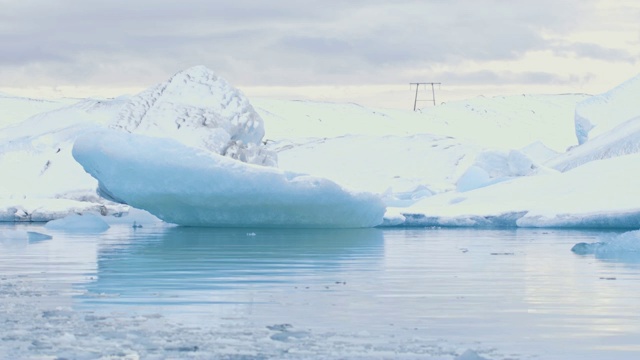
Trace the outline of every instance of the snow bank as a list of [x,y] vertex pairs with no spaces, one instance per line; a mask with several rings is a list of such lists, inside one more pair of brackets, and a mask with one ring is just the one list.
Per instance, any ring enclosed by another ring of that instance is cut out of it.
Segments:
[[191,148],[172,140],[124,133],[116,131],[101,131],[80,137],[74,145],[73,155],[86,171],[99,180],[102,191],[134,207],[146,210],[165,221],[176,224],[194,226],[212,226],[319,227],[371,227],[381,223],[385,209],[379,197],[366,193],[350,193],[329,180],[244,163],[208,152]]
[[[408,206],[423,198],[456,189],[459,180],[481,152],[488,150],[500,153],[502,167],[507,167],[495,182],[516,175],[509,168],[508,153],[514,148],[535,164],[540,164],[576,143],[572,120],[576,103],[586,98],[586,95],[525,95],[487,98],[483,97],[445,104],[418,112],[398,110],[366,108],[358,105],[322,102],[251,99],[257,111],[265,121],[267,146],[278,154],[278,164],[281,169],[317,175],[355,189],[382,194],[387,206]],[[459,184],[467,189],[490,184],[495,181],[491,178],[485,180],[469,179],[470,184]],[[525,169],[514,169],[516,173],[529,172],[525,165]]]
[[83,201],[64,199],[36,198],[19,199],[0,199],[0,222],[45,222],[56,219],[62,218],[70,214],[83,213],[98,213],[103,215],[107,215],[120,217],[129,211],[129,207],[125,205],[109,203],[103,204],[91,201],[94,199]]
[[72,104],[72,103],[77,102],[71,99],[59,99],[51,100],[28,98],[17,96],[13,96],[8,94],[0,93],[0,108],[2,111],[0,114],[0,128],[10,126],[18,123],[34,115],[44,112],[49,111]]
[[81,215],[77,214],[73,214],[63,218],[50,221],[44,227],[50,230],[58,230],[70,232],[95,233],[99,233],[108,230],[110,226],[99,216],[92,214],[87,214]]
[[551,173],[534,176],[519,177],[496,184],[463,193],[451,192],[424,199],[409,207],[397,209],[405,218],[404,226],[489,226],[609,228],[637,228],[640,221],[640,191],[634,174],[640,173],[640,153],[604,160],[594,161],[564,173]]
[[610,158],[640,152],[640,103],[639,99],[640,89],[640,74],[606,93],[592,97],[579,103],[576,107],[575,114],[575,124],[576,132],[580,145],[572,148],[567,152],[549,161],[546,165],[562,171],[566,171],[591,161]]
[[638,100],[640,92],[640,74],[605,93],[591,97],[581,102],[576,106],[575,113],[575,131],[579,144],[583,144],[612,129],[624,122],[632,118],[640,116],[640,103]]
[[522,152],[517,150],[504,151],[496,150],[487,150],[478,154],[472,166],[470,166],[458,180],[456,184],[456,190],[459,192],[464,192],[498,183],[515,177],[533,175],[540,166],[536,164],[526,155]]
[[461,142],[474,144],[483,147],[509,149],[518,149],[535,142],[541,142],[551,149],[564,152],[567,147],[577,144],[572,120],[576,104],[589,96],[578,94],[565,94],[563,95],[522,95],[491,97],[481,97],[448,103],[416,112],[409,110],[375,109],[352,104],[305,101],[293,101],[262,99],[251,99],[257,111],[265,121],[266,137],[269,141],[294,140],[309,138],[324,139],[336,138],[347,135],[359,135],[377,137],[391,136],[408,137],[418,134],[430,134],[440,137],[452,137]]
[[[572,148],[567,152],[547,162],[545,165],[561,171],[566,171],[591,161],[605,159],[640,152],[640,117],[636,117],[623,122],[612,129],[579,146]],[[638,110],[640,113],[640,102],[639,100]]]
[[275,166],[277,162],[275,154],[265,149],[261,142],[264,135],[263,121],[243,94],[204,66],[196,66],[177,73],[167,81],[149,89],[131,98],[109,127],[129,132],[150,136],[174,139],[188,146],[207,150],[245,162],[263,165]]
[[346,135],[328,139],[299,139],[292,141],[282,141],[275,144],[270,144],[270,148],[278,152],[280,168],[296,172],[311,174],[329,179],[347,187],[382,194],[387,205],[405,206],[427,196],[454,189],[456,180],[482,148],[476,145],[453,138],[426,134],[419,134],[408,136],[380,136]]

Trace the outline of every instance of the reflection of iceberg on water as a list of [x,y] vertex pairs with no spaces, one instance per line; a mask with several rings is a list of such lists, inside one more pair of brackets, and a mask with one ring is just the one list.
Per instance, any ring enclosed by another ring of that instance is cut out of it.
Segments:
[[287,289],[308,285],[323,274],[335,273],[335,281],[341,280],[340,273],[343,266],[350,258],[362,256],[376,259],[383,251],[383,230],[374,229],[225,229],[173,227],[163,229],[161,233],[145,232],[144,228],[136,232],[141,236],[126,246],[103,247],[99,255],[97,281],[87,286],[88,293],[82,297],[82,302],[94,304],[98,303],[142,306],[175,304],[180,305],[244,304],[265,301],[266,293],[280,289],[284,283]]
[[349,192],[330,180],[282,171],[278,169],[244,163],[213,153],[188,147],[173,140],[149,137],[114,131],[100,131],[81,136],[74,145],[73,155],[86,171],[99,180],[101,192],[109,197],[147,211],[168,222],[188,226],[244,227],[346,228],[372,227],[381,224],[385,208],[380,198],[372,194]]

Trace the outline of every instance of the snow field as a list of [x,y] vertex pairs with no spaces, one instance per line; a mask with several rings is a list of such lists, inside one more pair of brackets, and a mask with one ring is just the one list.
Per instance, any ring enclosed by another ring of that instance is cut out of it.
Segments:
[[[373,220],[382,203],[388,207],[385,225],[426,226],[637,227],[638,209],[634,204],[640,200],[631,180],[639,169],[635,163],[640,141],[637,96],[638,76],[604,94],[591,97],[579,94],[551,95],[523,95],[472,99],[417,111],[371,109],[352,104],[255,99],[253,107],[241,93],[205,67],[193,67],[136,96],[105,100],[84,100],[76,104],[47,111],[0,130],[0,166],[7,175],[0,178],[0,221],[45,221],[87,211],[121,215],[128,207],[108,201],[116,200],[145,208],[167,221],[193,225],[236,226],[272,223],[276,226],[307,223],[311,226],[345,226],[354,222],[337,220],[364,216],[357,226],[374,226],[383,220]],[[171,139],[183,145],[164,140],[138,149],[129,146],[129,154],[119,153],[98,137],[111,133],[96,130],[106,127],[122,132]],[[86,147],[77,153],[101,180],[100,184],[72,158],[71,149],[79,136],[86,144],[101,143],[103,155]],[[217,154],[246,163],[274,166],[278,157],[279,170],[273,172],[221,160]],[[304,202],[321,206],[290,221],[284,219],[297,213],[290,204],[301,207]],[[161,153],[177,169],[186,169],[180,179],[162,164]],[[109,172],[115,163],[129,166],[127,171],[105,175],[95,171]],[[339,214],[326,215],[338,204],[352,203]],[[2,97],[16,109],[25,99]],[[374,205],[371,211],[357,208],[355,200]],[[166,209],[182,202],[182,215]],[[118,186],[117,176],[129,179],[126,186]],[[343,187],[376,195],[355,195]],[[174,154],[151,146],[174,148]],[[242,208],[256,210],[249,218]],[[213,223],[207,205],[216,213]],[[214,177],[207,181],[201,177],[206,173]],[[134,196],[133,189],[144,195]]]

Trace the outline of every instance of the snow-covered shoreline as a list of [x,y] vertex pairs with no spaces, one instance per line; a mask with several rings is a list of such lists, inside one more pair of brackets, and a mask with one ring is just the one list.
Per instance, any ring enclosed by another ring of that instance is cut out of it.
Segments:
[[[371,193],[387,206],[386,218],[347,226],[428,226],[640,228],[640,193],[633,181],[640,163],[640,105],[633,101],[640,76],[602,95],[525,95],[472,99],[431,108],[419,112],[365,108],[357,105],[262,99],[255,99],[252,104],[237,90],[205,67],[194,67],[138,95],[106,100],[83,100],[76,104],[48,103],[41,114],[19,109],[33,100],[3,96],[1,105],[14,109],[12,117],[0,120],[0,150],[0,167],[6,175],[0,178],[0,222],[48,221],[76,213],[97,213],[120,216],[130,208],[101,197],[96,191],[99,183],[74,160],[71,151],[77,138],[108,126],[117,131],[176,140],[194,154],[203,152],[261,165],[278,166],[284,174],[309,174],[354,191]],[[269,225],[255,221],[260,214],[274,216],[283,197],[290,196],[271,191],[270,182],[260,182],[261,167],[247,167],[245,180],[236,179],[239,191],[232,195],[243,201],[214,204],[210,209],[219,215],[232,205],[240,209],[225,223],[235,226]],[[289,194],[320,215],[332,212],[331,207],[312,209],[325,195]],[[130,158],[142,161],[153,159],[154,149],[140,149],[129,153]],[[161,186],[170,169],[139,181],[143,185],[155,181]],[[251,200],[258,193],[271,194],[258,202],[263,203],[257,213],[251,213]],[[179,220],[184,225],[220,226],[213,220]],[[152,193],[147,201],[158,215],[178,203],[166,203],[164,210],[154,205]],[[190,178],[206,176],[197,172],[190,175],[172,174],[190,183]],[[273,226],[301,226],[296,220],[276,222]],[[197,187],[184,191],[198,198]],[[117,166],[105,156],[103,166]],[[217,181],[213,177],[200,179],[204,183]],[[364,212],[372,205],[361,205]],[[311,220],[303,226],[314,226]]]

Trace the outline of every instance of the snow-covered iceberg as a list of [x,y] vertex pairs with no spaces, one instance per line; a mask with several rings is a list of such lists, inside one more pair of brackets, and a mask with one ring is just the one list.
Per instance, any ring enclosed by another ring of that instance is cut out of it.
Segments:
[[[200,65],[180,72],[167,81],[135,96],[123,96],[113,99],[85,99],[69,105],[71,100],[51,102],[0,95],[0,126],[6,122],[9,126],[0,129],[0,168],[3,174],[0,178],[0,221],[48,221],[75,213],[96,212],[119,215],[128,208],[106,201],[96,193],[97,181],[86,173],[70,154],[76,137],[103,127],[110,127],[123,131],[176,139],[186,145],[217,153],[243,161],[268,165],[276,165],[276,156],[261,143],[264,132],[263,121],[240,92],[210,70]],[[33,115],[39,109],[46,112]]]
[[124,130],[133,133],[157,137],[172,138],[188,146],[204,149],[250,163],[273,166],[277,164],[275,153],[267,150],[261,142],[265,132],[263,121],[253,108],[248,100],[242,93],[205,66],[196,66],[177,73],[165,82],[159,84],[131,98],[110,125],[111,128]]
[[639,96],[640,92],[640,75],[637,75],[605,93],[588,98],[578,104],[575,110],[575,131],[580,145],[600,135],[607,132],[624,122],[632,118],[640,116]]
[[384,204],[377,196],[367,193],[351,193],[333,182],[328,180],[245,163],[210,152],[189,147],[174,140],[144,136],[111,130],[105,130],[84,135],[78,138],[73,148],[73,156],[83,166],[85,170],[99,181],[102,192],[117,200],[124,202],[134,207],[146,210],[163,220],[180,225],[197,226],[241,227],[245,226],[268,227],[334,227],[339,228],[372,227],[381,223],[385,210]]

